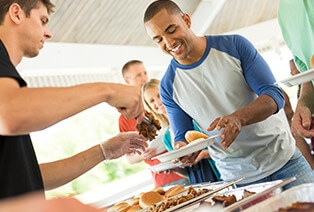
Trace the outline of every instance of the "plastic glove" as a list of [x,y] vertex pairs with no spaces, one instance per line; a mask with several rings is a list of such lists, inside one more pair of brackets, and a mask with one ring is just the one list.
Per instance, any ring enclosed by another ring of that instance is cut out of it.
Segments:
[[148,146],[144,137],[140,135],[136,132],[126,132],[122,133],[119,133],[119,134],[100,144],[105,160],[115,159],[120,157],[126,154],[136,153],[141,154]]
[[143,151],[143,155],[142,155],[145,160],[149,160],[150,159],[156,155],[157,148],[148,148],[144,153]]

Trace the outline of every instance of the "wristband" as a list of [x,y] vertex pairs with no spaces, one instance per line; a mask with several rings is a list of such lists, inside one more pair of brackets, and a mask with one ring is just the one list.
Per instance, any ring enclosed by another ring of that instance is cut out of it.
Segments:
[[109,161],[109,158],[108,160],[105,154],[104,148],[103,148],[102,144],[99,144],[104,157],[105,158],[104,162],[106,165]]

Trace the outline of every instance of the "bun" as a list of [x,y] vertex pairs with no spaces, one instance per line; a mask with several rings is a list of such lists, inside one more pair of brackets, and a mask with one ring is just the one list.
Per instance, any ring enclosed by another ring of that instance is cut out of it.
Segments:
[[192,131],[187,131],[185,135],[186,142],[187,140],[189,143],[197,139],[202,138],[206,139],[210,138],[206,135],[200,132],[194,130]]
[[143,208],[145,208],[155,204],[156,203],[157,203],[163,200],[164,199],[163,196],[162,196],[158,193],[154,191],[149,191],[151,192],[144,193],[140,198],[139,205]]
[[130,206],[138,205],[139,204],[139,200],[140,198],[139,197],[135,197],[135,198],[130,199],[126,201]]
[[141,205],[133,205],[135,206],[131,206],[127,211],[128,212],[135,212],[142,209],[140,206]]
[[312,69],[314,69],[314,53],[312,57],[311,56],[310,64]]
[[129,204],[125,202],[121,202],[121,203],[115,205],[111,207],[106,211],[110,212],[126,212],[130,207],[130,205]]
[[174,196],[183,192],[186,190],[183,186],[179,185],[177,185],[170,188],[170,189],[166,191],[165,196],[166,197],[168,198]]
[[152,190],[153,191],[154,191],[162,195],[166,194],[165,193],[164,189],[161,187],[157,187]]

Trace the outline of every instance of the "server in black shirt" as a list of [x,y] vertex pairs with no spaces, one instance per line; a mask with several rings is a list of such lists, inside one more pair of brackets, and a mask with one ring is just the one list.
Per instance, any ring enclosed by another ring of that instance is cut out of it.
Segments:
[[117,158],[127,153],[134,152],[145,149],[146,144],[143,138],[135,133],[125,134],[119,134],[105,142],[64,160],[39,165],[33,148],[29,133],[34,131],[41,130],[77,113],[102,102],[106,102],[115,107],[125,116],[129,118],[139,117],[140,121],[144,116],[140,88],[118,84],[108,83],[93,83],[64,88],[27,88],[26,82],[22,79],[15,67],[19,64],[23,56],[34,57],[38,55],[46,40],[52,37],[47,25],[49,18],[48,14],[52,11],[53,5],[49,0],[0,0],[0,7],[0,186],[0,199],[13,197],[35,191],[41,191],[58,187],[69,182],[92,168],[103,160]]

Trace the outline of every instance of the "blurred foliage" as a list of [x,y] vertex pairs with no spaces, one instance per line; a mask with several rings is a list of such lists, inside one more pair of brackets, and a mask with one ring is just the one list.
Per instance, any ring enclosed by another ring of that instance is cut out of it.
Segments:
[[[113,108],[104,103],[82,112],[53,126],[42,131],[31,134],[34,146],[39,163],[46,162],[50,162],[72,156],[101,142],[117,134],[118,132],[118,119],[120,114]],[[97,188],[103,184],[111,182],[132,174],[145,170],[146,166],[144,162],[132,165],[129,164],[124,157],[111,161],[106,164],[102,163],[73,181],[59,188],[46,192],[46,196],[48,199],[56,197],[77,195]]]

